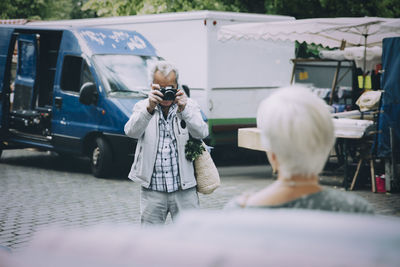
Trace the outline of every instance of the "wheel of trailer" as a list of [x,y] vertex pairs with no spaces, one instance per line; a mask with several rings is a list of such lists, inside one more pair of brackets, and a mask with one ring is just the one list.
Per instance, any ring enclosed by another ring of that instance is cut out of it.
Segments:
[[104,138],[99,137],[95,140],[95,144],[93,147],[91,155],[91,164],[92,172],[95,177],[106,177],[111,173],[112,163],[112,153],[110,145],[107,142]]

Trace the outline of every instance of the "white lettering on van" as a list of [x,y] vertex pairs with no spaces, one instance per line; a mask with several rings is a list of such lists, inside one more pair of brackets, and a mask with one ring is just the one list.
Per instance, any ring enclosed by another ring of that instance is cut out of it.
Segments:
[[86,30],[81,32],[82,35],[91,41],[93,41],[102,46],[105,44],[105,40],[108,38],[112,40],[111,46],[115,49],[116,49],[118,43],[126,41],[126,44],[130,50],[140,49],[144,49],[147,47],[145,42],[143,39],[136,35],[131,35],[125,32],[116,31],[112,31],[112,34],[107,36],[103,33],[99,32],[95,32],[88,30]]
[[127,44],[130,49],[133,50],[137,48],[138,49],[142,49],[146,48],[146,45],[143,39],[138,36],[135,35],[133,38],[129,38],[129,40]]
[[82,31],[82,34],[83,36],[87,36],[91,41],[95,41],[96,42],[100,45],[104,45],[104,39],[107,37],[102,33],[97,33],[90,31],[86,30],[88,31]]
[[121,32],[113,31],[111,36],[110,34],[108,37],[118,43],[119,42],[122,40],[125,40],[129,38],[129,34],[125,32]]

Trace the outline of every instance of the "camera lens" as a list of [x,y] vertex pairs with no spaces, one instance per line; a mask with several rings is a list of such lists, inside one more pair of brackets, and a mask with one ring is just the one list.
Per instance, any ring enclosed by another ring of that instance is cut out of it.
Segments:
[[161,93],[164,95],[163,99],[166,100],[174,100],[176,95],[175,96],[176,92],[176,89],[165,88],[161,88]]
[[174,100],[175,98],[175,91],[173,90],[166,90],[165,94],[164,95],[164,99],[167,100]]

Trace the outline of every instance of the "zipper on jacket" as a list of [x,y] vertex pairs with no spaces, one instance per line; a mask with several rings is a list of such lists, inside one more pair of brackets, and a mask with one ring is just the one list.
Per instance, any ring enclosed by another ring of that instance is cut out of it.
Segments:
[[142,145],[140,145],[139,150],[138,157],[137,155],[136,163],[134,167],[135,170],[137,170],[137,168],[139,161],[142,156],[141,154],[142,152]]
[[180,127],[179,125],[177,116],[175,116],[176,125],[178,130],[178,134],[181,134]]

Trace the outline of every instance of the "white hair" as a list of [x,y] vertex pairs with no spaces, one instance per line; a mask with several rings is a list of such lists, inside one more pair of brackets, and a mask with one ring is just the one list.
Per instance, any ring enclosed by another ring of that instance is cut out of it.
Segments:
[[290,87],[278,89],[275,93],[263,100],[258,109],[257,120],[257,126],[261,131],[261,135],[262,143],[267,151],[274,153],[279,163],[279,169],[280,175],[284,178],[289,178],[295,175],[303,175],[308,177],[312,175],[318,175],[322,170],[335,141],[333,122],[328,107],[325,102],[306,88],[298,86],[292,86]]
[[171,71],[174,71],[176,78],[176,83],[179,84],[178,82],[179,74],[178,69],[171,63],[167,61],[156,61],[150,66],[149,71],[149,78],[150,84],[153,83],[155,73],[158,71],[164,76],[168,76]]

